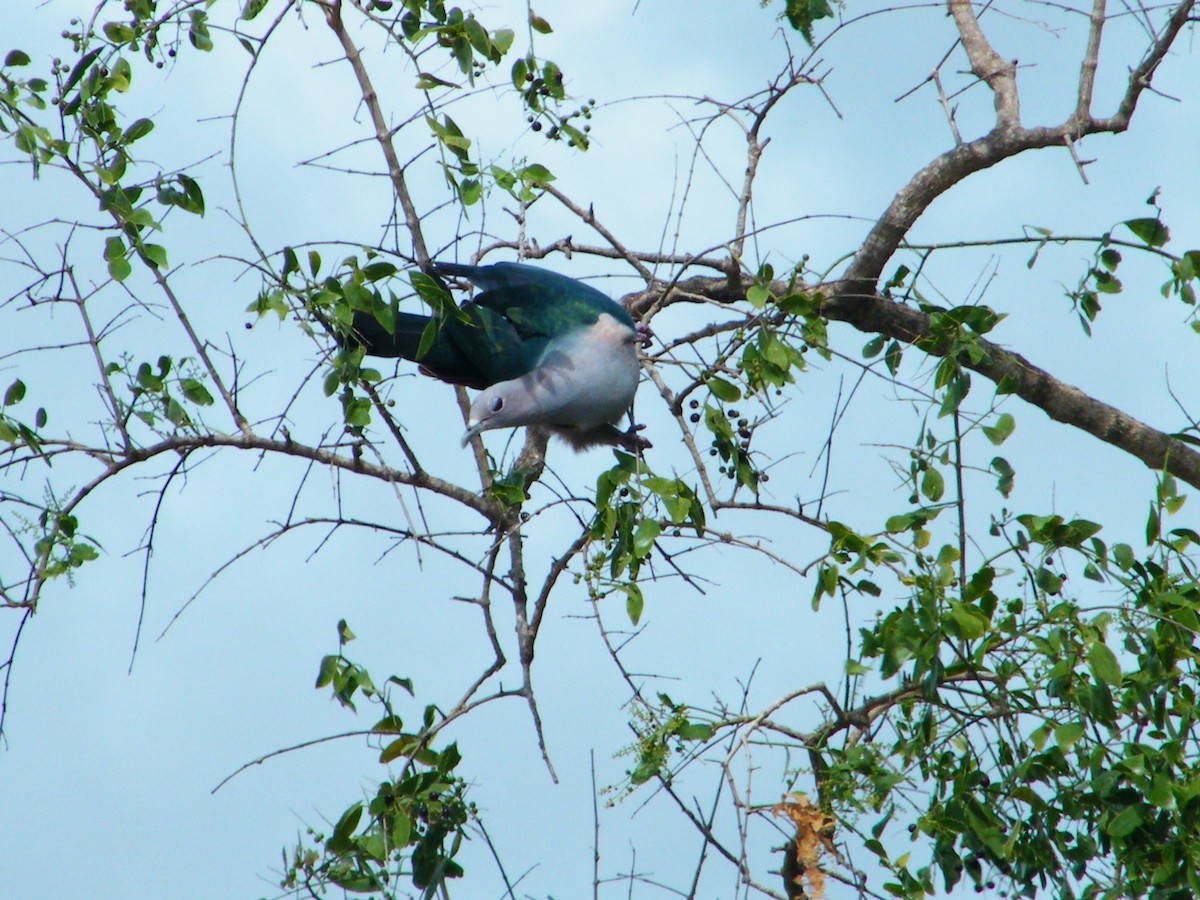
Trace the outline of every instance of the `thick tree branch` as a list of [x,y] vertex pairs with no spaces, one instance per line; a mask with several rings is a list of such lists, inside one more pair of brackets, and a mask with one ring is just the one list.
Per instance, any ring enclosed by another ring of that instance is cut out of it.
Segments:
[[[977,363],[963,357],[959,364],[980,374],[1045,412],[1050,418],[1079,429],[1126,452],[1153,469],[1167,471],[1194,487],[1200,487],[1200,453],[1171,433],[1161,431],[1059,379],[1022,356],[981,338],[978,345],[986,354]],[[909,344],[930,336],[929,314],[875,294],[858,293],[850,282],[843,281],[813,288],[827,295],[821,311],[831,321],[845,322],[866,333],[884,335]],[[678,282],[673,290],[696,297],[728,303],[742,300],[750,281],[734,286],[725,278],[697,277]],[[642,306],[656,302],[652,292],[640,292],[624,298],[626,305],[637,313]],[[944,356],[948,347],[935,345],[920,348],[935,356]],[[789,285],[777,281],[771,288],[779,296],[786,294]]]
[[949,0],[949,5],[976,75],[987,82],[995,94],[997,116],[995,127],[987,135],[947,150],[925,166],[897,193],[889,207],[873,227],[845,273],[845,279],[855,287],[852,293],[870,296],[883,269],[917,219],[944,192],[972,174],[1025,151],[1067,144],[1089,134],[1122,132],[1127,129],[1142,92],[1148,87],[1155,71],[1192,13],[1195,0],[1185,0],[1178,4],[1136,68],[1130,73],[1128,86],[1113,117],[1097,118],[1089,114],[1080,115],[1081,106],[1090,104],[1090,78],[1086,68],[1099,47],[1098,32],[1094,30],[1081,71],[1079,106],[1065,122],[1056,126],[1021,128],[1015,79],[984,38],[967,0]]
[[1020,128],[1019,96],[1016,83],[1016,62],[1004,59],[994,50],[981,29],[971,4],[970,0],[949,0],[948,7],[958,29],[960,42],[968,56],[973,74],[986,83],[993,92],[997,130],[1011,130]]

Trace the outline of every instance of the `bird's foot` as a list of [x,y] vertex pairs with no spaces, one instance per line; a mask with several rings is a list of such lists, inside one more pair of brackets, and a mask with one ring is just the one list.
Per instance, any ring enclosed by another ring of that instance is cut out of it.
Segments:
[[648,348],[651,344],[654,337],[654,333],[648,325],[638,322],[635,326],[636,342],[644,349]]
[[615,445],[620,446],[628,452],[640,456],[644,450],[652,448],[652,443],[638,433],[647,427],[643,424],[630,427],[628,431],[622,432],[615,430]]

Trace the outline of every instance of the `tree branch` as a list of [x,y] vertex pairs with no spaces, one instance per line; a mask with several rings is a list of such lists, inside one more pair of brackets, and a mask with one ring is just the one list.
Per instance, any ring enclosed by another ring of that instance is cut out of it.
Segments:
[[[1053,376],[1023,356],[980,338],[977,345],[986,353],[978,362],[963,358],[958,362],[1041,409],[1052,419],[1077,428],[1112,445],[1137,458],[1154,470],[1166,470],[1194,487],[1200,487],[1200,453],[1171,433],[1163,432]],[[930,318],[925,312],[872,293],[862,293],[848,280],[808,288],[828,295],[821,310],[828,319],[847,323],[865,333],[885,335],[910,345],[930,335]],[[676,283],[674,291],[724,303],[743,300],[750,281],[731,284],[728,278],[696,277]],[[649,291],[626,296],[624,302],[632,308],[656,300]],[[945,356],[948,346],[922,345],[921,350],[935,356]],[[778,297],[788,293],[788,284],[776,281],[771,288]]]

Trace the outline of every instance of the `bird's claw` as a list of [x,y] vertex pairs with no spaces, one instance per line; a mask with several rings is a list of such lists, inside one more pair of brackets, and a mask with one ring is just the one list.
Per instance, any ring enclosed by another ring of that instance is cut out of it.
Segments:
[[628,452],[640,456],[643,451],[652,447],[652,443],[647,439],[641,436],[638,432],[642,431],[647,426],[643,425],[632,426],[628,431],[622,432],[618,432],[618,441],[619,445]]
[[653,332],[649,326],[640,322],[635,325],[635,341],[644,349],[648,348],[651,344],[655,336]]

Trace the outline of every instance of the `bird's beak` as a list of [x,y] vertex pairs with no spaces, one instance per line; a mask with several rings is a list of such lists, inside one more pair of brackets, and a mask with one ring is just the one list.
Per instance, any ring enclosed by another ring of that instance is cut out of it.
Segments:
[[461,445],[464,447],[485,428],[483,422],[468,421],[468,427],[461,439]]

